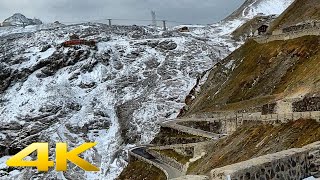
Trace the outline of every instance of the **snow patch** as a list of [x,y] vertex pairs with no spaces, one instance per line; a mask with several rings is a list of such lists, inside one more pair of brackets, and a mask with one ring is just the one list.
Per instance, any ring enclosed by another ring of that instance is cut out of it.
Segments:
[[251,19],[252,18],[261,13],[265,15],[280,14],[292,4],[293,0],[280,0],[282,1],[276,0],[259,0],[261,1],[256,1],[254,2],[246,8],[243,12],[243,17]]

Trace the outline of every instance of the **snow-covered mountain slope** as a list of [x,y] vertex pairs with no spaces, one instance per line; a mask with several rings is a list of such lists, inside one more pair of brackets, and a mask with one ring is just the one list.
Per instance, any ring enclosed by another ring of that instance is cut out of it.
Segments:
[[[53,148],[54,142],[68,142],[72,148],[86,141],[99,142],[95,149],[86,153],[85,157],[102,169],[99,173],[85,173],[77,168],[64,173],[37,174],[35,170],[25,169],[18,173],[14,170],[1,165],[0,174],[4,179],[13,178],[23,179],[32,177],[47,178],[52,177],[60,179],[80,177],[84,179],[114,179],[126,164],[126,150],[135,145],[149,142],[157,132],[158,128],[157,123],[163,119],[175,118],[184,104],[184,99],[196,83],[198,77],[220,59],[225,57],[236,44],[220,38],[202,38],[196,37],[191,34],[181,34],[174,32],[154,32],[146,27],[126,26],[115,26],[111,28],[101,24],[83,24],[58,28],[10,34],[3,33],[0,44],[0,82],[1,86],[0,105],[0,157],[13,155],[32,142],[51,142]],[[93,39],[97,41],[97,49],[84,46],[66,48],[59,44],[69,39],[70,34],[76,34],[85,39]]]
[[[202,37],[214,38],[218,38],[228,36],[238,28],[242,25],[256,16],[261,14],[268,15],[278,15],[287,9],[287,7],[291,5],[295,0],[246,0],[240,7],[229,16],[220,22],[212,24],[211,26],[204,27],[200,27],[194,26],[194,30],[190,33],[195,36]],[[227,37],[223,39],[228,39]]]
[[270,15],[275,14],[279,15],[280,14],[294,2],[294,0],[246,0],[243,5],[236,10],[236,11],[226,18],[226,20],[237,19],[244,18],[248,18],[250,19],[259,14]]
[[8,18],[3,21],[3,26],[23,26],[34,25],[38,25],[42,24],[41,20],[37,19],[30,19],[26,17],[22,14],[18,13],[15,13],[14,15]]

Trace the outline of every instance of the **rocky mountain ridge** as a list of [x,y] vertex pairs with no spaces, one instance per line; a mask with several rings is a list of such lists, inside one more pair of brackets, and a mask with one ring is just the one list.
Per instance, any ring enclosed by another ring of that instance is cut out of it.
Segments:
[[15,13],[15,14],[8,18],[3,21],[2,26],[6,27],[7,26],[23,26],[34,25],[38,25],[42,24],[42,21],[38,19],[34,18],[34,19],[27,18],[27,17],[20,13]]

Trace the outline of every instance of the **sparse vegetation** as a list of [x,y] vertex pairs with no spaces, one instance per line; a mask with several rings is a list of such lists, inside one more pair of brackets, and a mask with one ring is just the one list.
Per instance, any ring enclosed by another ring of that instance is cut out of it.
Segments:
[[182,164],[185,164],[190,161],[188,160],[193,157],[187,156],[185,156],[178,153],[172,149],[165,149],[163,150],[153,150],[156,151],[161,154],[173,159]]
[[161,127],[161,129],[160,131],[151,143],[151,144],[162,145],[179,144],[183,144],[199,142],[205,141],[208,139],[206,138],[178,131],[174,129]]
[[193,158],[189,156],[186,156],[182,155],[171,149],[167,149],[163,150],[153,150],[161,154],[173,159],[182,164],[187,164],[185,163],[189,162],[190,158]]
[[118,178],[118,180],[165,180],[167,179],[164,173],[159,169],[158,169],[155,167],[142,161],[133,161],[135,162],[130,162],[126,168],[123,171]]
[[[191,105],[187,114],[206,112],[238,110],[256,106],[260,106],[293,94],[302,90],[309,92],[317,91],[317,87],[319,87],[320,77],[319,71],[320,67],[319,61],[320,57],[319,46],[320,40],[320,36],[305,36],[300,38],[284,41],[275,41],[264,44],[259,44],[251,40],[234,52],[220,64],[213,69],[207,81],[203,86],[200,93],[196,99]],[[233,68],[225,67],[229,62],[233,62]]]
[[189,171],[190,174],[205,174],[215,168],[221,167],[243,161],[256,157],[292,148],[298,148],[317,141],[320,139],[320,124],[314,120],[301,120],[276,126],[268,125],[260,125],[254,124],[250,125],[246,125],[238,129],[235,133],[224,139],[220,140],[214,144],[212,144],[207,155],[203,158],[197,161],[190,166]]

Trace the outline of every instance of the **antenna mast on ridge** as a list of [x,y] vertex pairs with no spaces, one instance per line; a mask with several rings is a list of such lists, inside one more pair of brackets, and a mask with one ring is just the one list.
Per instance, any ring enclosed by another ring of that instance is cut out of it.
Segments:
[[155,29],[157,26],[156,16],[156,12],[155,11],[151,11],[152,19],[152,24]]

